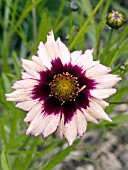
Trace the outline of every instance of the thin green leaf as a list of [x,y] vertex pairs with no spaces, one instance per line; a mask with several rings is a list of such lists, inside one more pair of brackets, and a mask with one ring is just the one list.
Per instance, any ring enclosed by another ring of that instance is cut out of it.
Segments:
[[46,40],[46,36],[49,30],[49,19],[46,12],[43,12],[41,19],[41,20],[38,31],[38,35],[39,41],[41,41],[45,42]]
[[61,3],[60,8],[59,8],[57,17],[54,23],[55,30],[56,28],[57,30],[56,26],[57,27],[59,23],[63,13],[64,7],[64,0],[61,0]]
[[93,17],[102,4],[103,4],[104,0],[100,0],[99,2],[94,9],[90,15],[87,19],[86,21],[81,28],[77,35],[72,42],[69,47],[70,50],[74,47],[77,42],[77,41],[81,35],[81,33],[82,35],[85,29],[89,23],[90,21]]
[[55,27],[54,32],[54,33],[58,32],[62,27],[63,29],[64,24],[65,25],[69,18],[67,17],[69,16],[65,17],[58,23],[59,24]]
[[10,134],[10,138],[9,147],[11,150],[14,146],[15,148],[15,143],[16,137],[15,139],[16,136],[17,124],[19,116],[19,114],[18,109],[14,109],[12,110],[13,114],[12,112],[13,116],[12,120],[13,118],[13,123],[11,123],[11,127],[10,131],[11,133]]
[[128,115],[121,115],[123,114],[119,115],[111,119],[113,120],[112,123],[118,124],[127,123],[128,121]]
[[17,74],[19,77],[21,74],[21,69],[19,60],[15,51],[13,51],[12,54],[13,63]]
[[104,2],[107,3],[105,5],[102,12],[101,17],[104,19],[107,14],[108,11],[111,4],[112,0],[108,0]]
[[109,66],[109,64],[113,58],[113,55],[114,57],[117,52],[119,48],[117,48],[119,47],[115,48],[107,54],[105,63],[103,63],[107,66]]
[[12,2],[12,0],[8,0],[8,5],[5,6],[4,20],[5,26],[7,29],[9,22],[10,12],[11,12],[9,7]]
[[42,169],[43,170],[52,170],[55,166],[63,161],[67,155],[69,155],[70,152],[74,151],[75,148],[78,143],[79,143],[80,139],[78,139],[74,142],[73,146],[69,146],[64,150],[59,153],[55,156],[54,156],[52,160],[48,161],[49,162],[45,165],[44,166]]
[[[116,92],[117,93],[112,96],[110,101],[113,102],[120,102],[124,96],[128,93],[128,87],[125,87],[120,89]],[[106,108],[106,112],[109,113],[111,113],[115,107],[114,105],[110,105],[110,106]]]
[[2,73],[2,76],[5,89],[6,93],[10,92],[11,88],[10,80],[8,78],[5,73]]
[[22,22],[30,11],[34,8],[40,3],[41,3],[42,0],[36,0],[36,1],[30,4],[25,8],[21,14],[21,15],[18,21],[17,22],[16,27],[19,27],[20,26]]
[[110,66],[111,66],[116,62],[114,61],[118,61],[116,60],[121,56],[119,55],[125,51],[125,47],[126,49],[128,44],[128,39],[125,39],[125,40],[120,46],[116,53],[113,57],[109,65]]
[[[117,36],[115,38],[113,38],[113,40],[112,40],[111,48],[113,48],[115,45],[118,42],[119,45],[118,46],[123,43],[124,40],[125,39],[127,38],[127,35],[128,35],[128,25],[125,26],[124,30],[120,34],[117,34]],[[119,40],[119,41],[118,41]]]
[[103,25],[103,24],[104,23],[100,22],[97,27],[95,33],[95,40],[96,38],[95,45],[95,49],[94,47],[96,56],[95,58],[96,60],[99,59],[99,53],[100,43],[101,39],[100,38]]
[[3,170],[10,170],[9,161],[7,157],[7,152],[6,154],[5,146],[2,150],[1,157],[1,162]]
[[31,154],[30,152],[28,153],[26,152],[24,164],[24,166],[25,164],[24,169],[27,169],[29,165],[30,164],[32,159],[32,154],[33,156],[32,151],[36,152],[33,150],[35,150],[39,140],[37,137],[31,144],[30,147],[29,151],[31,151]]

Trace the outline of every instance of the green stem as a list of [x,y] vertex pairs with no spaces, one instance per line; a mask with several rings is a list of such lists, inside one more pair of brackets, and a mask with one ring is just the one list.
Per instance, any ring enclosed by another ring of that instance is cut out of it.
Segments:
[[[36,15],[36,8],[33,8],[32,11],[33,25],[33,37],[35,43],[37,39],[37,28]],[[36,0],[32,0],[33,4],[35,1]]]
[[73,22],[72,12],[70,9],[70,30],[72,27],[73,23],[72,20]]
[[104,58],[104,64],[106,61],[107,57],[107,53],[109,49],[110,45],[111,38],[113,33],[113,29],[111,29],[109,35],[107,43],[106,48],[103,54]]
[[70,33],[69,42],[73,41],[72,40],[73,35],[73,31],[74,27],[73,26],[73,20],[72,11],[70,9]]
[[109,65],[111,67],[114,63],[114,62],[118,60],[116,59],[118,59],[120,55],[119,56],[120,52],[122,52],[124,48],[124,52],[125,51],[124,47],[125,49],[128,43],[128,39],[126,38],[120,45],[117,51],[113,57]]
[[69,47],[70,50],[73,48],[78,41],[79,37],[81,37],[81,36],[85,30],[85,29],[89,23],[91,19],[92,19],[94,15],[103,3],[104,1],[105,0],[100,0],[99,2],[90,15],[86,21],[81,28],[77,35],[72,42]]
[[109,104],[116,104],[114,105],[118,104],[116,105],[121,104],[128,104],[128,101],[124,102],[109,102]]
[[110,31],[110,32],[107,44],[106,48],[106,52],[107,52],[110,46],[110,41],[112,36],[113,30],[112,28]]

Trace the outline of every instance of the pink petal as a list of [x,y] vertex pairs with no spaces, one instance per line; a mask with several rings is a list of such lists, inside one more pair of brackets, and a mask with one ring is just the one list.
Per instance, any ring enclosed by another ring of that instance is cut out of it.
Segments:
[[40,78],[40,74],[38,72],[43,70],[34,62],[29,60],[22,59],[22,66],[26,72],[38,79]]
[[47,126],[50,121],[52,117],[52,115],[48,115],[48,116],[43,113],[40,112],[31,123],[26,133],[26,134],[30,134],[30,133],[34,135],[35,137],[42,133]]
[[87,123],[84,115],[81,111],[78,110],[76,114],[75,115],[77,130],[77,132],[79,136],[83,136],[83,135],[85,132],[87,127]]
[[56,114],[58,115],[52,115],[51,119],[50,120],[47,125],[42,134],[43,138],[45,138],[49,136],[51,134],[56,131],[60,121],[60,114]]
[[85,119],[90,122],[92,122],[96,124],[100,123],[97,121],[97,119],[96,119],[92,116],[91,115],[86,108],[86,110],[84,109],[82,109],[84,116],[85,114]]
[[70,56],[71,56],[71,63],[74,65],[76,65],[78,58],[82,55],[82,51],[76,51],[72,52]]
[[36,115],[34,118],[31,122],[26,132],[26,135],[33,134],[35,137],[35,133],[37,133],[37,128],[39,130],[40,125],[42,124],[41,113],[41,109],[39,110],[37,110]]
[[57,42],[55,41],[53,31],[50,31],[48,36],[47,37],[47,41],[45,45],[47,50],[48,56],[49,56],[51,61],[58,57],[62,58],[61,57],[61,54],[59,49],[58,46]]
[[22,79],[37,79],[35,77],[31,75],[26,72],[22,72],[21,75],[22,73]]
[[38,72],[42,71],[42,69],[39,65],[34,62],[30,60],[24,59],[21,58],[22,62],[22,65],[34,70],[34,71]]
[[42,103],[39,102],[35,104],[33,108],[32,106],[32,108],[27,114],[24,120],[26,122],[30,122],[34,120],[37,115],[38,118],[38,114],[37,114],[39,111],[39,115],[42,111]]
[[51,67],[51,61],[58,57],[60,57],[61,60],[63,64],[68,63],[70,60],[70,53],[67,47],[63,44],[59,38],[58,37],[57,41],[55,41],[53,31],[50,31],[48,36],[47,37],[47,42],[44,44],[41,42],[38,48],[39,48],[38,53],[40,59],[44,66],[45,65],[49,70]]
[[76,59],[72,62],[74,62],[74,65],[78,65],[84,69],[82,70],[85,70],[92,66],[99,64],[99,61],[93,61],[93,56],[92,55],[93,49],[91,50],[86,50],[84,54],[80,55],[81,56],[77,58],[79,59]]
[[108,89],[98,89],[90,90],[90,94],[94,97],[99,99],[103,99],[107,98],[113,94],[116,93],[116,89],[112,88]]
[[20,102],[15,105],[15,107],[19,108],[23,110],[27,111],[31,110],[38,101],[37,100],[34,100],[30,101]]
[[20,101],[18,102],[23,101],[32,100],[31,95],[31,90],[33,89],[26,89],[28,90],[24,89],[19,89],[17,90],[16,90],[13,92],[9,94],[5,94],[7,99],[7,101]]
[[100,64],[100,61],[98,59],[97,61],[93,61],[91,65],[89,66],[92,67]]
[[64,117],[63,114],[59,124],[57,131],[57,132],[61,139],[62,137],[63,139],[64,131]]
[[99,76],[104,75],[111,71],[111,68],[105,66],[101,64],[97,64],[99,65],[96,65],[87,69],[86,71],[86,75],[87,77],[91,77],[91,78]]
[[42,68],[43,71],[47,69],[46,68],[45,66],[40,59],[41,58],[33,55],[32,58],[33,61]]
[[92,53],[94,51],[90,50],[86,50],[84,54],[81,55],[78,59],[75,64],[80,66],[81,67],[85,70],[91,66],[93,62],[93,58]]
[[104,108],[108,106],[110,106],[108,105],[110,104],[105,101],[101,99],[91,98],[88,99],[91,101],[93,101],[100,105],[100,106]]
[[62,43],[59,37],[56,42],[58,44],[58,48],[60,52],[60,56],[58,57],[60,57],[63,64],[69,63],[70,61],[70,53],[68,49],[65,45],[65,44]]
[[24,79],[26,80],[21,80],[17,81],[13,84],[12,88],[17,89],[26,89],[31,88],[40,83],[36,80],[32,79]]
[[40,61],[42,64],[43,65],[49,69],[51,68],[51,63],[50,56],[48,56],[47,50],[44,44],[42,43],[44,42],[40,42],[39,46],[38,47],[38,53],[37,51]]
[[110,122],[112,121],[105,112],[101,106],[92,100],[90,103],[90,105],[87,109],[87,111],[90,115],[96,119],[101,119],[106,120]]
[[65,124],[64,136],[65,136],[68,141],[69,145],[71,146],[73,142],[76,138],[77,134],[77,130],[75,117],[73,117],[71,121],[69,123]]
[[110,88],[114,86],[117,82],[121,80],[121,78],[119,76],[110,74],[106,74],[106,75],[98,77],[97,77],[93,80],[97,81],[95,82],[99,84],[96,85],[96,88],[101,89],[106,88]]

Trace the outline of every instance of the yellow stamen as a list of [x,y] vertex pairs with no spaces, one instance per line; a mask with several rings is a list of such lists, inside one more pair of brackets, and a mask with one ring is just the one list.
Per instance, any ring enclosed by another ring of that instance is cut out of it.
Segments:
[[66,101],[75,101],[77,96],[78,96],[78,93],[82,91],[86,86],[85,85],[81,88],[79,88],[78,78],[76,77],[75,77],[67,72],[66,72],[62,74],[58,74],[54,76],[52,81],[49,83],[50,89],[51,87],[51,92],[49,96],[55,96],[60,102],[61,100],[61,104],[62,106],[65,102]]

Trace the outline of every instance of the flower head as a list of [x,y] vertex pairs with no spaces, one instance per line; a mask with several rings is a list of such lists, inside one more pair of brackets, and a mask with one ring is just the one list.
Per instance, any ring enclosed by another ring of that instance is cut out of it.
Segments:
[[47,43],[40,42],[38,49],[38,56],[32,56],[32,61],[22,59],[22,67],[24,68],[24,72],[22,74],[22,79],[13,84],[12,88],[16,90],[11,93],[6,95],[8,101],[15,101],[18,103],[15,106],[28,112],[24,120],[26,123],[30,123],[29,127],[26,133],[27,135],[31,134],[35,136],[42,134],[42,137],[45,138],[56,131],[57,131],[60,137],[65,136],[67,139],[70,146],[78,135],[82,137],[85,132],[87,127],[88,120],[97,124],[99,119],[103,119],[111,122],[111,120],[105,112],[103,108],[109,105],[103,100],[116,92],[116,89],[112,88],[121,78],[116,75],[109,74],[111,69],[99,63],[99,61],[93,61],[93,57],[92,55],[93,49],[87,50],[82,55],[82,51],[75,51],[70,53],[67,47],[61,42],[60,37],[55,42],[52,30],[47,37]]
[[109,13],[108,14],[106,18],[106,24],[110,26],[111,28],[116,29],[120,28],[124,23],[125,22],[125,18],[123,13],[116,11],[112,11]]

